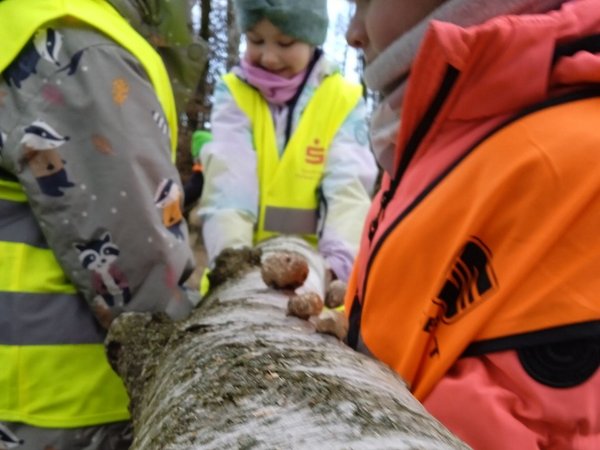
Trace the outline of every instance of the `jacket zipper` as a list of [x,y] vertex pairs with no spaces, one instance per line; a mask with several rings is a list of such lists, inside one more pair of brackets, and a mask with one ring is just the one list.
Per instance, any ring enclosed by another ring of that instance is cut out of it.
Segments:
[[[369,243],[372,244],[373,239],[386,208],[393,197],[409,165],[421,143],[431,128],[434,121],[449,95],[460,73],[457,69],[449,65],[437,93],[422,119],[407,143],[397,170],[387,190],[381,194],[380,208],[375,218],[371,222],[368,235]],[[363,282],[363,293],[365,292],[370,266],[382,243],[394,227],[392,226],[385,231],[376,244],[370,255],[366,268],[365,280]],[[405,216],[421,198],[420,195],[404,212],[401,216]]]
[[422,119],[407,143],[395,174],[388,188],[381,196],[380,207],[378,214],[371,222],[368,235],[371,244],[380,222],[387,206],[393,197],[399,184],[422,141],[429,131],[435,119],[448,96],[458,77],[459,71],[455,68],[449,65],[437,93]]
[[[397,170],[387,190],[382,193],[380,203],[380,208],[377,214],[370,224],[368,233],[369,245],[372,242],[386,208],[393,197],[399,184],[419,146],[429,131],[434,121],[449,95],[460,73],[456,68],[448,65],[443,79],[438,91],[422,119],[407,143]],[[362,311],[362,303],[359,298],[357,289],[353,300],[349,317],[349,328],[347,338],[347,344],[356,350],[359,340]],[[386,237],[400,220],[413,209],[426,193],[422,193],[415,200],[385,232],[380,238],[371,252],[367,263],[362,292],[364,296],[372,262]]]

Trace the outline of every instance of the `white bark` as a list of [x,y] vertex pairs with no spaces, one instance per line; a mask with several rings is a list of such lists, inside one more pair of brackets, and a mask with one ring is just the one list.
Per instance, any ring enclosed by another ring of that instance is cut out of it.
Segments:
[[[107,341],[109,359],[123,378],[130,394],[135,433],[132,450],[251,449],[459,449],[468,448],[431,417],[410,394],[399,377],[381,363],[355,352],[333,337],[316,333],[312,323],[286,315],[287,295],[266,287],[262,282],[259,267],[251,267],[215,290],[197,308],[189,319],[174,323],[163,317],[144,314],[124,314],[112,325]],[[238,267],[244,263],[237,260],[232,265]]]

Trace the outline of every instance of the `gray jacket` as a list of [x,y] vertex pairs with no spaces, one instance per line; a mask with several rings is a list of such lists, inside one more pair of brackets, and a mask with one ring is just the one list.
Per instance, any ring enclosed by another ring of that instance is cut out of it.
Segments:
[[[43,242],[31,242],[51,249],[68,277],[88,303],[102,308],[109,317],[128,310],[145,311],[167,311],[176,318],[188,313],[196,294],[181,287],[194,267],[186,223],[178,213],[182,204],[182,190],[179,175],[171,160],[169,131],[153,88],[140,64],[132,55],[98,32],[84,27],[66,27],[60,22],[38,32],[13,63],[3,71],[0,87],[0,178],[18,180],[26,193],[30,210],[16,212],[6,211],[0,212],[0,232],[6,241],[10,232],[24,233],[34,240],[41,229]],[[10,227],[14,223],[24,224],[18,228]]]

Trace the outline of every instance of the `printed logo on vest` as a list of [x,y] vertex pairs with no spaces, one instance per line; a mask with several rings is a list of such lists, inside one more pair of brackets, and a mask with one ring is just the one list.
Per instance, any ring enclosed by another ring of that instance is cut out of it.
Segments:
[[445,323],[452,323],[470,311],[485,300],[487,294],[495,289],[497,285],[496,276],[491,265],[492,253],[479,238],[472,237],[463,248],[454,263],[439,293],[433,301],[442,307],[444,312],[440,319]]
[[317,138],[313,141],[313,145],[306,146],[305,161],[306,163],[315,165],[323,163],[325,158],[325,147],[319,146],[320,142]]

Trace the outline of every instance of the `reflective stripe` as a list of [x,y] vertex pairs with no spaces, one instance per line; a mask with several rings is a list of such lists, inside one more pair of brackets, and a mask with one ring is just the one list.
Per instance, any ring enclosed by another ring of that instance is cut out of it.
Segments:
[[71,344],[94,344],[103,342],[105,333],[93,316],[89,307],[83,299],[77,295],[62,294],[46,295],[0,292],[0,345],[48,345]]
[[28,203],[16,202],[8,201],[0,199],[0,241],[23,243],[34,247],[43,248],[49,248],[43,235]]
[[314,209],[302,209],[286,208],[267,206],[265,211],[264,230],[268,231],[277,232],[283,234],[315,234],[317,229],[317,215],[318,211]]
[[75,288],[69,281],[59,265],[52,251],[48,249],[42,249],[18,243],[6,242],[0,242],[0,285],[0,291],[40,293],[76,293]]

